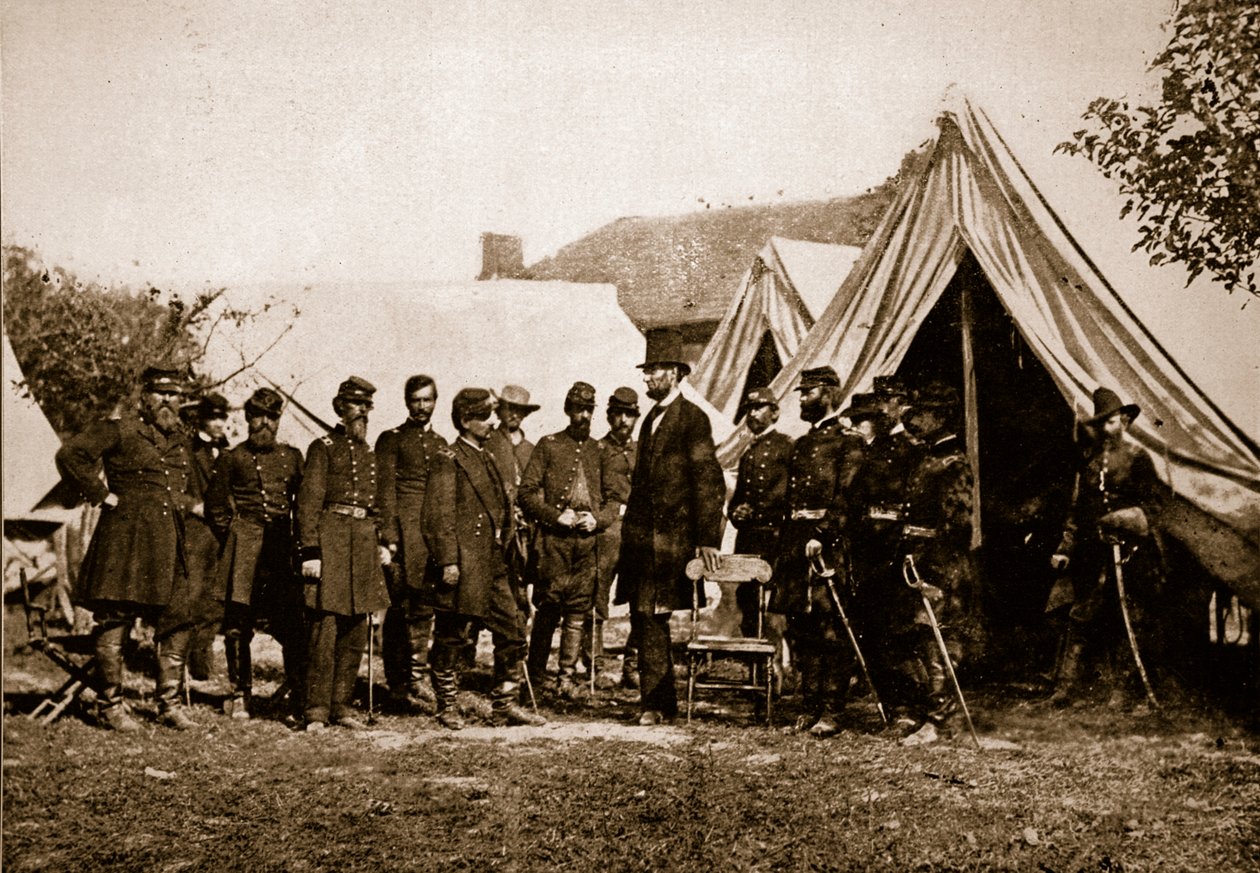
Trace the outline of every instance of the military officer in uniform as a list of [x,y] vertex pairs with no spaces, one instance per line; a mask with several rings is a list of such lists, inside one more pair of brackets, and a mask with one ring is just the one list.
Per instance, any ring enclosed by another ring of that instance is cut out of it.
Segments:
[[804,370],[799,384],[801,416],[812,429],[795,442],[788,466],[787,517],[778,545],[770,610],[787,617],[787,634],[801,674],[801,685],[810,735],[823,738],[837,733],[853,672],[854,657],[823,573],[833,570],[832,585],[837,596],[849,598],[847,543],[850,521],[849,488],[862,460],[863,441],[842,426],[839,415],[840,381],[833,367],[825,366]]
[[538,572],[533,597],[536,608],[527,666],[535,689],[543,688],[553,635],[560,626],[559,693],[568,700],[576,700],[582,697],[582,687],[577,678],[584,624],[591,611],[597,582],[597,533],[608,528],[619,508],[603,483],[600,445],[590,437],[590,424],[597,399],[593,385],[576,381],[565,397],[564,406],[570,425],[563,431],[543,437],[536,446],[522,478],[517,501],[538,531]]
[[378,474],[375,454],[365,437],[375,386],[353,375],[341,384],[332,404],[340,422],[332,432],[310,443],[297,500],[297,517],[309,631],[305,710],[306,730],[321,731],[329,722],[352,730],[364,727],[351,713],[350,702],[369,632],[368,615],[390,606],[382,568],[392,559],[380,536],[380,518],[377,504]]
[[[959,398],[955,388],[934,382],[915,393],[907,412],[906,427],[910,435],[919,441],[924,449],[907,482],[902,547],[903,560],[912,560],[937,618],[954,669],[977,655],[983,643],[978,608],[978,579],[971,550],[974,475],[957,432]],[[915,653],[918,666],[916,712],[923,724],[901,742],[906,746],[931,743],[950,730],[958,704],[954,689],[949,684],[943,655],[918,592],[913,592],[911,622],[903,631],[909,638],[904,649]]]
[[269,388],[258,388],[243,405],[249,432],[247,439],[218,457],[206,496],[206,517],[222,547],[213,592],[224,608],[224,642],[232,695],[225,708],[232,719],[250,718],[253,673],[250,645],[257,623],[265,620],[268,631],[282,646],[287,687],[296,717],[302,717],[302,681],[307,642],[304,631],[302,585],[295,568],[293,513],[304,461],[299,450],[275,439],[284,402],[280,394]]
[[[604,624],[608,620],[609,606],[621,543],[622,518],[629,495],[638,441],[633,439],[633,430],[640,416],[637,393],[630,387],[618,387],[609,398],[606,413],[609,431],[599,442],[601,452],[602,476],[607,499],[616,505],[615,515],[607,528],[596,535],[597,566],[597,585],[593,614],[587,621],[584,631],[583,650],[588,666],[595,674],[597,688],[605,689],[613,685],[602,678],[604,654]],[[630,688],[638,688],[636,663],[637,653],[632,640],[628,637],[622,663],[622,684]]]
[[[774,429],[779,413],[777,400],[767,387],[749,390],[739,408],[752,435],[752,440],[739,461],[736,485],[730,502],[729,519],[738,531],[734,548],[736,553],[759,555],[769,561],[776,555],[778,536],[787,512],[788,466],[793,446],[792,439]],[[757,583],[747,583],[737,589],[736,598],[741,617],[741,633],[747,637],[756,636],[759,605],[756,600],[760,588]]]
[[191,408],[191,438],[192,460],[189,490],[195,502],[187,521],[186,531],[188,548],[190,594],[193,624],[187,661],[189,675],[196,680],[208,680],[212,671],[212,645],[223,621],[223,606],[213,597],[219,544],[206,521],[204,502],[215,461],[228,445],[226,430],[229,403],[221,394],[210,392],[201,397]]
[[[102,686],[99,698],[102,723],[118,731],[139,730],[123,701],[123,640],[135,618],[142,618],[154,626],[157,652],[157,696],[161,722],[182,731],[196,725],[182,707],[181,694],[190,625],[185,523],[195,499],[187,493],[192,461],[188,437],[180,421],[179,410],[186,383],[184,371],[172,366],[151,366],[143,372],[139,409],[126,411],[120,419],[99,421],[65,442],[56,455],[57,467],[88,501],[103,508],[77,580],[82,602],[95,613],[94,647]],[[105,481],[97,475],[103,462]]]
[[434,639],[430,661],[437,700],[438,721],[453,731],[465,727],[457,705],[461,656],[475,641],[476,628],[483,626],[491,631],[494,643],[492,710],[494,723],[536,725],[546,721],[521,707],[519,697],[526,643],[523,607],[527,594],[509,574],[505,555],[514,534],[515,517],[501,470],[485,446],[490,433],[491,394],[483,388],[463,388],[452,401],[452,421],[460,435],[449,450],[439,455],[430,473],[424,512],[424,530],[432,557],[423,595],[435,610]]
[[1100,387],[1093,394],[1094,415],[1084,423],[1098,437],[1087,453],[1079,473],[1076,494],[1059,544],[1050,560],[1055,571],[1071,573],[1075,598],[1069,613],[1066,646],[1051,702],[1058,707],[1069,704],[1076,695],[1090,648],[1100,657],[1104,674],[1113,681],[1113,702],[1122,703],[1127,691],[1125,684],[1135,671],[1120,610],[1115,574],[1113,546],[1120,545],[1128,596],[1127,607],[1137,635],[1151,642],[1158,635],[1150,625],[1149,607],[1162,582],[1162,562],[1154,529],[1161,503],[1161,485],[1147,451],[1126,438],[1130,424],[1141,413],[1137,404],[1124,404],[1114,391]]
[[404,398],[410,417],[402,424],[381,434],[376,445],[379,476],[383,536],[395,558],[391,605],[385,616],[383,650],[386,677],[394,706],[401,711],[432,711],[435,701],[428,671],[428,658],[434,619],[433,611],[421,595],[430,552],[423,536],[422,516],[429,476],[437,457],[448,448],[446,441],[432,429],[431,421],[438,394],[434,379],[423,374],[410,377],[404,385]]

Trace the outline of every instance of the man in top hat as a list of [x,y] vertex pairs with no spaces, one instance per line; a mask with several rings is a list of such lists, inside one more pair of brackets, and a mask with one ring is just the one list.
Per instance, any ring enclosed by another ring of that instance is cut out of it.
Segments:
[[[599,442],[606,499],[616,506],[608,528],[596,534],[597,568],[597,584],[593,616],[588,618],[584,633],[583,651],[589,667],[595,674],[597,687],[606,688],[611,685],[602,678],[604,651],[604,625],[608,618],[609,602],[616,573],[621,543],[622,517],[629,497],[637,447],[632,431],[640,416],[637,393],[631,388],[622,386],[616,389],[609,398],[606,413],[609,431]],[[622,684],[631,688],[638,688],[637,651],[632,638],[627,638],[622,665]]]
[[802,722],[813,736],[824,738],[837,733],[855,661],[824,574],[833,570],[832,585],[838,596],[849,597],[847,543],[850,522],[849,487],[862,461],[863,440],[843,428],[839,415],[840,381],[833,367],[824,366],[805,370],[796,390],[800,392],[800,415],[812,428],[795,442],[789,461],[785,521],[775,560],[775,587],[771,598],[770,611],[786,616],[788,637],[799,668],[806,714]]
[[223,608],[213,595],[219,544],[205,519],[204,502],[214,465],[221,452],[228,447],[226,432],[229,403],[220,393],[209,392],[188,407],[191,438],[192,460],[189,490],[195,502],[186,527],[188,549],[190,593],[193,625],[187,662],[189,674],[193,679],[206,680],[211,675],[213,641],[223,621]]
[[1122,701],[1135,668],[1126,641],[1114,577],[1113,545],[1120,544],[1130,615],[1138,635],[1153,637],[1144,606],[1158,595],[1162,564],[1153,530],[1161,502],[1161,488],[1153,463],[1144,449],[1125,437],[1141,410],[1136,404],[1124,404],[1114,391],[1101,387],[1093,393],[1094,415],[1083,423],[1096,437],[1079,471],[1073,502],[1060,541],[1050,561],[1055,571],[1072,573],[1075,600],[1069,613],[1067,640],[1052,702],[1059,706],[1070,704],[1078,689],[1089,648],[1100,658],[1103,675],[1112,680],[1115,702]]
[[694,585],[684,574],[687,562],[699,555],[711,571],[719,568],[725,486],[707,415],[679,392],[681,381],[691,370],[683,360],[681,332],[663,327],[647,332],[647,353],[642,366],[648,396],[655,402],[641,424],[639,450],[623,525],[616,600],[630,605],[632,628],[639,650],[641,725],[651,725],[675,717],[677,710],[669,621],[672,611],[691,608]]
[[[739,408],[739,415],[743,417],[753,438],[739,461],[737,479],[728,514],[738,532],[734,548],[736,553],[759,555],[772,561],[776,553],[779,533],[787,512],[788,463],[792,452],[793,440],[773,428],[780,414],[777,400],[769,389],[763,387],[749,390]],[[736,599],[741,615],[741,633],[748,637],[756,636],[759,607],[757,598],[760,587],[756,582],[738,586]]]
[[[912,561],[939,623],[954,668],[977,656],[983,643],[979,613],[978,577],[971,551],[974,475],[957,431],[960,402],[955,388],[934,382],[915,393],[907,410],[906,429],[923,447],[923,452],[907,482],[901,553]],[[901,742],[906,746],[933,742],[949,731],[959,702],[948,680],[945,661],[919,592],[912,592],[905,610],[894,613],[894,630],[905,642],[899,648],[912,656],[918,667],[913,712],[922,724]]]
[[[123,702],[123,639],[137,616],[154,625],[157,654],[156,686],[160,718],[164,724],[182,730],[196,725],[182,707],[181,693],[190,622],[185,522],[195,500],[187,491],[192,461],[188,437],[178,416],[186,385],[185,370],[168,364],[145,369],[138,408],[126,411],[120,419],[98,421],[64,443],[56,455],[57,467],[88,501],[103,508],[77,580],[80,599],[95,615],[94,645],[101,683],[100,714],[103,724],[120,732],[140,729]],[[103,463],[104,481],[97,474]]]
[[322,731],[329,722],[350,729],[361,729],[364,725],[351,715],[350,702],[369,632],[367,616],[390,605],[382,568],[392,557],[381,539],[376,456],[365,437],[376,388],[366,380],[353,375],[340,384],[332,405],[340,421],[331,433],[310,443],[297,500],[297,516],[309,635],[305,697],[306,730]]
[[476,629],[483,626],[492,632],[494,647],[492,713],[495,724],[541,724],[545,720],[520,707],[519,696],[525,650],[524,591],[509,574],[505,555],[514,534],[515,517],[502,472],[485,446],[490,434],[491,393],[482,388],[464,388],[453,398],[451,417],[459,435],[449,450],[438,454],[430,471],[424,511],[424,527],[431,558],[423,595],[435,611],[434,639],[430,660],[440,725],[455,731],[465,726],[457,705],[461,654],[475,642]]
[[302,585],[295,571],[295,544],[293,534],[293,513],[304,461],[299,450],[276,440],[283,403],[280,393],[266,387],[256,390],[243,406],[249,433],[245,441],[219,455],[206,495],[206,518],[222,548],[212,593],[223,604],[225,649],[232,696],[225,707],[231,718],[249,719],[253,676],[250,643],[259,620],[266,621],[268,631],[282,646],[286,679],[296,716],[301,717],[302,678],[307,642],[304,635]]
[[386,678],[394,706],[401,711],[432,711],[435,700],[428,673],[428,657],[435,614],[421,595],[430,552],[423,536],[422,516],[430,474],[437,458],[449,448],[445,440],[432,429],[431,421],[438,394],[433,378],[417,374],[405,381],[404,398],[409,414],[406,422],[381,434],[375,446],[378,462],[383,537],[396,558],[392,574],[392,605],[385,616],[383,646]]
[[568,700],[580,699],[582,687],[576,678],[584,624],[591,611],[597,582],[597,533],[608,528],[618,509],[603,480],[600,446],[589,434],[596,396],[594,386],[578,381],[569,389],[563,405],[570,422],[566,430],[545,436],[538,443],[523,474],[518,499],[525,514],[538,529],[538,573],[533,595],[536,612],[530,640],[528,667],[535,689],[544,687],[553,634],[560,626],[559,691]]

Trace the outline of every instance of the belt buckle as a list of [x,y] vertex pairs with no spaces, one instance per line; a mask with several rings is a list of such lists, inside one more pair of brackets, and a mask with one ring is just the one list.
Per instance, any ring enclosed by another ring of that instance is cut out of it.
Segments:
[[897,511],[881,507],[872,507],[868,512],[868,517],[873,520],[895,521],[899,519],[900,515]]

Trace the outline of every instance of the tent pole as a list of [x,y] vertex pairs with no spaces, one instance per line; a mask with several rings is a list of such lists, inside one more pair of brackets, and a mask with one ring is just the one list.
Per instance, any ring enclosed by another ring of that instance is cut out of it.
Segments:
[[967,455],[973,474],[972,503],[972,530],[970,548],[974,551],[982,545],[980,472],[979,455],[979,423],[973,334],[972,280],[969,275],[962,283],[960,299],[960,331],[962,348],[965,424],[965,443]]

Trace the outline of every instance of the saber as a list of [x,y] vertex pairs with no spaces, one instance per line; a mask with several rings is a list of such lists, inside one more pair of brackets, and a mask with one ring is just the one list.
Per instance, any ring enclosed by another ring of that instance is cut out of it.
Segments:
[[367,725],[375,725],[374,704],[374,613],[370,612],[367,617],[369,634],[368,647],[369,662],[368,667],[368,708]]
[[880,699],[853,629],[845,611],[834,583],[835,570],[826,566],[820,555],[810,559],[810,572],[816,577],[824,580],[832,603],[838,613],[852,647],[864,679],[871,693],[882,721],[886,726],[890,723],[884,707]]
[[1119,543],[1112,543],[1112,557],[1120,609],[1131,650],[1146,695],[1153,708],[1159,709],[1159,704],[1155,695],[1139,651],[1138,645],[1128,609],[1123,577],[1121,547]]
[[925,591],[926,585],[919,574],[912,554],[907,554],[902,562],[903,577],[907,585],[919,592],[935,638],[942,655],[946,670],[959,702],[970,734],[978,750],[984,750],[975,730],[960,684],[958,680],[933,608]]

